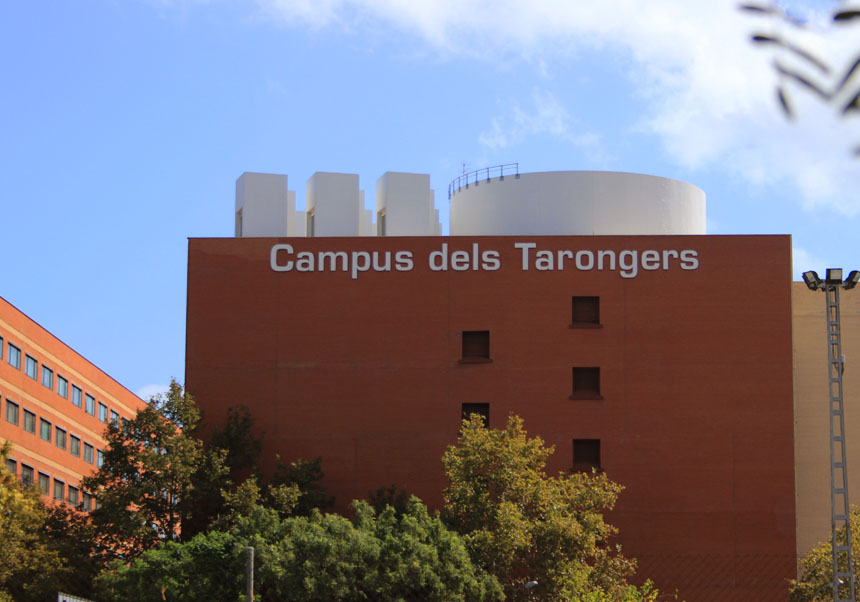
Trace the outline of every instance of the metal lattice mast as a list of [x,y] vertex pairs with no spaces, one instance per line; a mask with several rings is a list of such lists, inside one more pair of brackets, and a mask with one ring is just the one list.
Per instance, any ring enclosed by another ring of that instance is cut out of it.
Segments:
[[844,425],[843,383],[842,378],[844,367],[841,345],[839,292],[840,284],[824,284],[826,307],[827,329],[830,442],[831,504],[831,522],[833,581],[833,598],[835,602],[855,602],[855,583],[853,577],[853,557],[847,473],[846,437]]

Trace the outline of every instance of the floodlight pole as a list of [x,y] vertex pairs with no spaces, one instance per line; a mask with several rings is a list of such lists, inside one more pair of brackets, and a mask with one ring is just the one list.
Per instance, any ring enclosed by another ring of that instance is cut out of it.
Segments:
[[[841,269],[828,269],[826,278],[823,282],[814,271],[803,273],[804,281],[811,290],[822,290],[825,294],[827,331],[830,447],[831,521],[832,563],[833,574],[832,585],[834,602],[856,602],[855,588],[850,510],[848,491],[846,440],[843,395],[843,383],[844,361],[841,348],[839,289],[852,289],[860,279],[860,273],[854,270],[844,282]],[[841,597],[847,593],[851,597]]]

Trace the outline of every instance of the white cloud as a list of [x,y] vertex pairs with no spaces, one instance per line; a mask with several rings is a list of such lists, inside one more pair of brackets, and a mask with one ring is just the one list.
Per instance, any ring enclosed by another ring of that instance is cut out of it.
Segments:
[[[715,164],[760,186],[786,182],[798,190],[808,208],[825,205],[850,216],[860,211],[860,161],[850,159],[849,146],[860,141],[860,122],[836,119],[832,108],[811,100],[806,92],[793,90],[799,118],[793,126],[780,117],[775,100],[775,78],[769,51],[751,46],[747,35],[756,28],[772,32],[773,23],[738,12],[736,0],[693,2],[686,0],[604,0],[600,2],[572,2],[568,0],[398,0],[256,0],[262,14],[292,25],[358,27],[364,20],[376,20],[419,35],[440,53],[476,57],[488,61],[515,53],[547,74],[546,61],[560,57],[569,58],[579,47],[629,57],[626,74],[635,86],[642,117],[635,127],[658,136],[666,152],[678,164],[696,170]],[[530,132],[564,136],[571,132],[571,118],[553,96],[537,97],[529,111],[516,105],[493,121],[480,140],[490,148],[504,148]],[[856,28],[847,27],[814,41],[817,48],[837,65],[847,65],[856,50]],[[822,13],[803,8],[803,16],[813,22],[822,22]]]
[[136,395],[145,401],[149,401],[151,397],[161,394],[166,394],[171,386],[162,384],[150,384],[142,387],[135,391]]

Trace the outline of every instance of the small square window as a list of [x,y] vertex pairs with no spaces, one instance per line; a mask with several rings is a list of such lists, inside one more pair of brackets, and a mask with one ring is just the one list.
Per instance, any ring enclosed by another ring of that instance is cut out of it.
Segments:
[[93,463],[93,455],[94,450],[93,446],[87,443],[84,443],[84,461],[91,464]]
[[602,399],[600,391],[600,367],[575,367],[572,369],[573,383],[571,399]]
[[53,390],[54,374],[53,370],[43,365],[42,368],[42,377],[41,379],[42,385],[51,390]]
[[36,359],[26,354],[25,370],[25,374],[32,379],[37,381],[38,373],[38,363]]
[[590,472],[593,470],[601,470],[600,443],[600,439],[573,439],[573,470],[579,472]]
[[33,434],[35,434],[36,424],[36,415],[33,413],[25,409],[23,419],[23,427],[26,432]]
[[72,398],[71,400],[73,404],[79,408],[82,406],[82,390],[78,387],[72,384]]
[[20,370],[21,356],[21,349],[11,343],[8,343],[8,363],[14,368]]
[[0,360],[4,359],[3,358],[3,351],[4,341],[3,337],[0,337]]
[[57,394],[64,399],[68,399],[68,380],[61,375],[57,375]]
[[55,478],[54,481],[54,499],[58,501],[64,501],[65,497],[65,483]]
[[481,416],[483,420],[483,425],[488,428],[489,424],[490,410],[490,403],[463,403],[462,408],[461,419],[465,421],[470,419],[472,414],[477,414]]
[[490,335],[489,331],[462,331],[462,359],[467,362],[472,361],[488,361],[490,358]]
[[6,398],[6,420],[12,424],[18,427],[19,421],[19,405]]
[[112,410],[110,412],[110,423],[115,426],[119,426],[120,419],[119,415],[116,411]]
[[95,415],[95,398],[89,394],[86,394],[86,404],[85,411],[91,415]]
[[67,500],[69,504],[76,507],[79,502],[79,492],[78,488],[76,488],[70,485],[68,488],[68,496]]
[[50,485],[50,476],[39,471],[38,476],[38,486],[41,493],[45,495],[49,495]]
[[103,422],[108,423],[108,409],[106,405],[100,402],[99,401],[98,408],[98,419]]
[[572,296],[572,310],[571,327],[596,327],[600,326],[599,296]]
[[81,440],[77,437],[73,435],[70,435],[69,446],[69,453],[76,457],[80,457],[81,449]]
[[83,493],[82,498],[82,506],[84,511],[88,512],[92,511],[92,506],[93,506],[92,502],[93,498],[91,494],[87,493]]
[[51,442],[51,428],[52,426],[50,422],[44,419],[40,419],[40,438],[46,441]]
[[103,466],[104,460],[104,454],[102,450],[98,448],[97,453],[97,467],[100,468]]
[[16,460],[7,457],[6,464],[6,469],[9,474],[13,475],[17,475],[17,464]]
[[66,448],[67,435],[65,430],[59,427],[55,427],[55,443],[58,448],[65,450]]
[[20,477],[22,485],[27,486],[31,486],[34,481],[34,470],[32,467],[22,464],[21,467],[21,475]]

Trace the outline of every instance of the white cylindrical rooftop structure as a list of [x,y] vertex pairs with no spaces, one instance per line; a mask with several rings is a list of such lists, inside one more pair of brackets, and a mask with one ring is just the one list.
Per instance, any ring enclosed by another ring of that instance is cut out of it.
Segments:
[[450,192],[450,232],[451,236],[476,235],[659,235],[706,234],[705,194],[700,188],[684,182],[656,176],[617,172],[575,171],[505,174],[504,177],[474,178],[466,184],[462,179],[453,183]]

